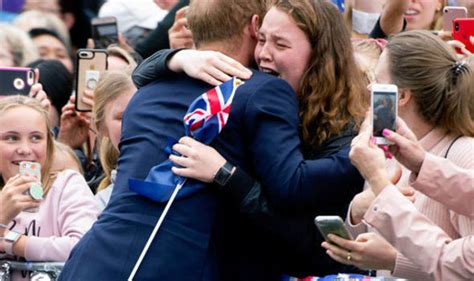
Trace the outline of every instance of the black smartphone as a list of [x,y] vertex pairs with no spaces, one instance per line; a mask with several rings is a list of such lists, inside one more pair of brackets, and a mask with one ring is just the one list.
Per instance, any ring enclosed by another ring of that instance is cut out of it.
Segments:
[[106,49],[109,45],[118,43],[118,32],[117,21],[115,17],[99,17],[97,18],[93,18],[91,22],[92,28],[92,36],[94,43],[96,49]]
[[35,75],[34,71],[30,68],[6,67],[0,67],[0,96],[17,95],[21,95],[28,96],[31,88],[35,82]]
[[107,69],[107,53],[105,50],[91,49],[78,49],[76,56],[76,76],[75,85],[76,83],[75,92],[76,97],[75,108],[76,110],[82,112],[86,112],[93,111],[91,107],[83,102],[82,99],[85,90],[93,91],[94,90],[102,75]]

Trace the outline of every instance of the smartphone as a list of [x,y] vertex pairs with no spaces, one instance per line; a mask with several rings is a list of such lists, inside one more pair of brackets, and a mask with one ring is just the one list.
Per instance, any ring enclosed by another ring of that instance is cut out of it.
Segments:
[[390,84],[373,84],[371,91],[371,105],[373,130],[372,134],[375,138],[377,144],[392,144],[384,138],[382,132],[385,129],[389,129],[395,131],[396,127],[396,122],[398,98],[398,89],[396,85]]
[[41,164],[36,162],[22,161],[19,165],[19,172],[21,176],[24,176],[33,177],[36,181],[41,182]]
[[337,216],[316,216],[314,221],[320,232],[325,239],[325,240],[329,241],[328,234],[333,234],[348,240],[353,240],[352,236],[346,227],[341,217]]
[[108,56],[106,50],[90,49],[81,49],[77,51],[76,58],[75,96],[76,95],[75,109],[80,112],[88,112],[92,110],[90,106],[86,104],[82,101],[84,90],[94,90],[101,76],[107,69],[107,58]]
[[28,96],[31,88],[35,82],[35,75],[34,71],[30,68],[4,67],[0,67],[0,96],[17,95],[21,95]]
[[443,10],[443,30],[446,31],[452,31],[454,22],[455,19],[464,18],[468,17],[467,16],[467,11],[466,7],[448,6],[446,6]]
[[461,42],[465,45],[466,49],[470,51],[470,52],[474,52],[474,45],[470,42],[470,37],[474,37],[474,18],[466,18],[462,19],[455,19],[454,22],[453,35],[453,39]]
[[[35,200],[39,200],[43,199],[43,189],[41,185],[41,164],[36,162],[22,161],[19,165],[19,172],[21,176],[33,177],[37,181],[30,185],[30,188],[23,194],[31,196],[31,198]],[[23,210],[29,212],[34,212],[38,211],[38,208],[30,208],[30,209]]]
[[91,22],[92,30],[92,37],[94,41],[95,47],[97,49],[106,49],[109,45],[118,43],[118,32],[117,21],[115,17],[100,17],[96,18],[93,18]]

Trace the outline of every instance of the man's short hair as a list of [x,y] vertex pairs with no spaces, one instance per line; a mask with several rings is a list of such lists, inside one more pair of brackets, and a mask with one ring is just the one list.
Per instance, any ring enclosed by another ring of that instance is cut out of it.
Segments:
[[197,47],[202,44],[216,42],[231,42],[235,43],[243,34],[244,28],[250,21],[253,15],[257,15],[262,19],[266,11],[266,0],[192,0],[187,14],[188,24],[193,34],[193,39]]

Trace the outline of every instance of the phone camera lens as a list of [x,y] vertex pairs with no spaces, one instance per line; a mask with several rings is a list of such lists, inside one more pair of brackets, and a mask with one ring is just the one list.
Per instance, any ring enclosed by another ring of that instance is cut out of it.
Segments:
[[455,30],[458,31],[459,31],[459,23],[456,23],[455,26]]

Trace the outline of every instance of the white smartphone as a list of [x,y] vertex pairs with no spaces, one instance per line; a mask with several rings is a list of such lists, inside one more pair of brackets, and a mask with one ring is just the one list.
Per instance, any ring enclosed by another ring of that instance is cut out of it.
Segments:
[[372,116],[373,132],[372,134],[375,138],[377,144],[392,144],[384,138],[382,133],[384,129],[389,129],[394,131],[396,128],[396,122],[398,98],[398,89],[396,85],[390,84],[373,84],[371,91],[371,98]]
[[353,240],[352,236],[346,227],[341,217],[337,216],[316,216],[314,221],[325,240],[329,241],[327,237],[330,233],[349,240]]
[[446,31],[452,31],[453,27],[453,24],[455,19],[463,18],[467,18],[467,11],[466,7],[450,6],[446,6],[443,10],[443,30]]

